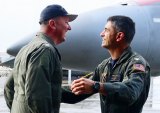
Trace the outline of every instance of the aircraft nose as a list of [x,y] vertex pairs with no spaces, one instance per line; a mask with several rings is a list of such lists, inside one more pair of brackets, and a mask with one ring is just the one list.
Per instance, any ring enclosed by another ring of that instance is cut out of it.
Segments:
[[17,52],[16,53],[17,50],[11,46],[12,47],[7,48],[7,52],[9,55],[16,56]]
[[29,43],[29,41],[35,36],[35,32],[34,34],[32,34],[24,38],[21,38],[23,39],[15,43],[11,46],[8,48],[7,47],[7,52],[9,55],[16,56],[19,51],[22,47],[28,43]]

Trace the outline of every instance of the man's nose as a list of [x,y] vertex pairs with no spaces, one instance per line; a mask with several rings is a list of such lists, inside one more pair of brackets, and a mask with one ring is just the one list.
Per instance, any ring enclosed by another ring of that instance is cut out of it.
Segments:
[[71,26],[69,24],[68,26],[68,30],[71,30]]
[[100,34],[101,37],[104,37],[104,29]]

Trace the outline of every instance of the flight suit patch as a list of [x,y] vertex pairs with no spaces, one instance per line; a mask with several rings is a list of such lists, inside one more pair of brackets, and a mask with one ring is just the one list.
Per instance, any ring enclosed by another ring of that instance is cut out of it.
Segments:
[[120,81],[120,75],[112,75],[110,79],[110,82],[116,82]]
[[145,67],[141,64],[134,64],[133,66],[133,70],[138,70],[144,72],[145,72]]

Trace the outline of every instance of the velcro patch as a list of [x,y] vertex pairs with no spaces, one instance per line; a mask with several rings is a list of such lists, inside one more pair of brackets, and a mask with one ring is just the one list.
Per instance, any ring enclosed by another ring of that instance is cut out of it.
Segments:
[[145,67],[141,64],[134,64],[133,66],[133,70],[137,70],[145,72]]

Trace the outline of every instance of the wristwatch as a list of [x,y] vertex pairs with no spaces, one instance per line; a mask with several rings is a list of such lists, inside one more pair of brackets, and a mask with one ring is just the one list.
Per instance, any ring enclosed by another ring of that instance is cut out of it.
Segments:
[[94,94],[95,93],[99,92],[100,87],[100,83],[95,81],[92,87],[93,89]]

